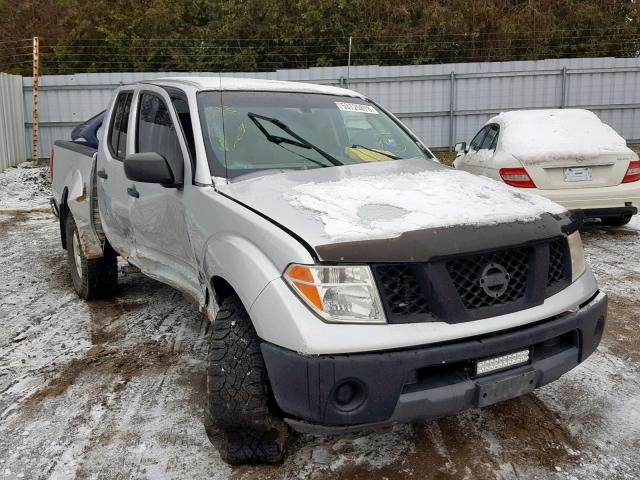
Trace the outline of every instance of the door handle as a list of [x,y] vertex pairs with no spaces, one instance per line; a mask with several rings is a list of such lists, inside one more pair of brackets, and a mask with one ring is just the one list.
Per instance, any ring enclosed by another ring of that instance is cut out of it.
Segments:
[[97,171],[97,176],[101,178],[106,180],[108,177],[108,175],[104,169],[101,169]]
[[139,193],[135,187],[135,184],[134,186],[128,187],[127,190],[128,195],[129,195],[135,198],[139,198]]

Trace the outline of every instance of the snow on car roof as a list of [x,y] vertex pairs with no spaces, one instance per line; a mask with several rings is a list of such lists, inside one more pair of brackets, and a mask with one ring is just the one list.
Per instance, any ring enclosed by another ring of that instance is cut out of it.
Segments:
[[593,112],[582,109],[547,109],[543,110],[524,110],[504,112],[487,122],[501,124],[501,145],[503,150],[513,155],[518,159],[530,162],[572,158],[591,158],[610,153],[631,153],[624,139],[609,126],[602,122]]
[[187,82],[196,86],[201,90],[236,90],[293,92],[326,94],[364,98],[363,95],[351,90],[338,87],[308,83],[264,79],[210,76],[194,76],[192,77],[172,77],[153,80],[153,82],[177,82],[182,83]]

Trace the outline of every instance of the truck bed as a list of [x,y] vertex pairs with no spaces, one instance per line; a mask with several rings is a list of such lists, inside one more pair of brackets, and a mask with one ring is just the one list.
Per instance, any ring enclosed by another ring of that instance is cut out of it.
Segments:
[[63,246],[65,246],[64,228],[67,216],[71,214],[80,234],[83,249],[88,258],[102,257],[104,237],[98,211],[95,172],[97,149],[81,141],[73,141],[59,140],[54,143],[54,149],[52,165],[52,198],[55,210],[59,211]]

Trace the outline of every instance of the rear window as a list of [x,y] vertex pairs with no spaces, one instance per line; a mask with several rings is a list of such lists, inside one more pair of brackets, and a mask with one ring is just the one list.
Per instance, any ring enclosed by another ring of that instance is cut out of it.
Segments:
[[118,94],[114,108],[114,112],[111,121],[108,146],[111,154],[117,159],[122,160],[126,155],[126,146],[129,115],[133,92],[129,91]]

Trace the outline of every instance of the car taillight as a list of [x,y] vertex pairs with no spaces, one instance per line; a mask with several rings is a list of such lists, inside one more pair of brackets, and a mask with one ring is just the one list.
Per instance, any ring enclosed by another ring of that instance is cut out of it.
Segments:
[[533,188],[537,187],[524,168],[504,168],[499,171],[500,176],[505,183],[511,186],[521,188]]
[[55,150],[51,149],[50,156],[49,169],[50,167],[50,178],[51,180],[53,179],[53,175],[54,157],[54,151]]
[[627,183],[634,182],[640,180],[640,159],[635,161],[631,161],[624,177],[623,178],[622,183]]

